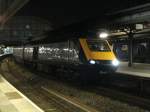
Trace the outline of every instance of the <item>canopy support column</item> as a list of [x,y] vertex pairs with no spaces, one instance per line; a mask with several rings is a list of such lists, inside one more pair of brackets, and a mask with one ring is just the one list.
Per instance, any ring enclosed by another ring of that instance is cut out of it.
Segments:
[[133,40],[134,34],[132,33],[132,29],[128,34],[128,57],[129,61],[128,66],[131,67],[132,67],[133,63]]

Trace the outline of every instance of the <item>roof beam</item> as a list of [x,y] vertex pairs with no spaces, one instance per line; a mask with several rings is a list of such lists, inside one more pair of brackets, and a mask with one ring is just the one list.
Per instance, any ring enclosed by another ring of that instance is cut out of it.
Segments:
[[146,22],[150,22],[150,3],[147,3],[147,4],[139,6],[138,6],[131,8],[127,9],[112,13],[108,14],[108,16],[112,16],[115,17],[114,21],[115,23],[128,24],[141,23]]
[[15,15],[17,11],[23,7],[28,1],[29,3],[29,0],[14,0],[12,4],[11,2],[11,4],[1,16],[0,14],[0,27],[2,28],[5,23],[13,16]]

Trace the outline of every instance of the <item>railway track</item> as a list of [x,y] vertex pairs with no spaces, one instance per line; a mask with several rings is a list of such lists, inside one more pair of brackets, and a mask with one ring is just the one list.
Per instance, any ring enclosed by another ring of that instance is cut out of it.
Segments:
[[[150,99],[144,96],[141,96],[143,95],[139,93],[135,95],[132,93],[124,92],[121,90],[122,91],[117,90],[119,89],[113,88],[112,89],[113,85],[110,89],[110,87],[106,87],[99,85],[101,86],[97,86],[95,87],[93,86],[89,88],[90,87],[85,87],[84,85],[83,89],[88,91],[91,92],[101,95],[106,96],[115,100],[119,100],[119,101],[127,103],[134,106],[138,106],[143,108],[146,109],[150,110]],[[47,89],[43,87],[41,88],[45,91],[46,91],[51,94],[51,92]],[[81,84],[81,88],[82,90],[82,86]],[[129,88],[131,89],[130,86]],[[95,111],[90,111],[93,112]],[[89,110],[91,110],[90,108]]]
[[[53,112],[51,111],[58,112],[100,112],[95,109],[88,106],[87,106],[79,101],[73,100],[70,98],[57,92],[55,92],[47,88],[42,86],[42,83],[39,81],[44,82],[46,81],[41,78],[42,79],[36,79],[39,77],[31,77],[31,79],[26,79],[28,78],[23,76],[18,74],[20,73],[16,71],[12,71],[10,66],[8,62],[7,62],[5,66],[7,69],[7,71],[5,71],[0,70],[4,77],[10,82],[18,89],[28,97],[32,100],[38,105],[46,112]],[[19,75],[19,77],[17,76]],[[44,107],[43,105],[44,103]],[[7,75],[6,73],[7,72]]]
[[[62,100],[71,105],[77,108],[78,108],[78,112],[80,111],[85,112],[100,112],[95,109],[88,106],[84,104],[79,101],[73,99],[69,97],[63,95],[55,91],[55,92],[51,90],[46,88],[47,87],[41,87],[43,90],[44,91],[50,95],[51,96],[52,95],[54,97],[59,98],[57,99]],[[75,112],[75,109],[74,110]]]
[[[117,75],[120,76],[118,75],[123,76],[121,77],[126,79],[124,80],[120,79],[119,82],[116,83],[115,80],[108,81],[104,80],[105,83],[99,83],[98,86],[90,88],[90,90],[87,88],[89,91],[96,92],[94,93],[98,94],[110,97],[111,98],[116,99],[121,101],[126,102],[132,105],[139,106],[146,109],[150,110],[150,93],[145,90],[144,86],[150,87],[149,84],[150,83],[144,85],[144,81],[150,82],[150,80],[149,79],[141,78],[135,76],[131,76],[118,73],[120,74],[114,74],[112,77],[115,79]],[[110,82],[112,83],[109,83]],[[121,83],[123,84],[120,84]]]
[[109,97],[113,99],[118,100],[125,102],[126,102],[131,105],[142,107],[142,108],[150,110],[150,99],[142,98],[144,97],[134,96],[130,94],[126,94],[128,93],[118,91],[113,89],[101,87],[98,87],[91,90],[97,94],[103,95]]
[[[18,82],[20,82],[20,83],[14,85],[26,95],[33,100],[42,107],[43,105],[47,105],[44,107],[43,107],[46,112],[54,111],[57,112],[73,112],[73,110],[76,112],[100,112],[95,109],[95,108],[88,106],[87,106],[79,101],[75,100],[71,100],[73,99],[69,97],[52,90],[44,86],[43,85],[42,87],[43,83],[38,83],[41,82],[47,83],[48,79],[45,79],[41,78],[35,82],[34,77],[31,81],[29,80],[26,82],[24,78],[26,78],[21,76],[23,75],[19,75],[19,78],[15,71],[14,71],[10,70],[11,68],[9,64],[7,62],[7,66],[9,70],[10,71],[13,73],[11,74],[7,74],[7,76],[6,76],[8,80],[14,83]],[[149,104],[150,106],[150,100],[142,97],[137,96],[133,96],[133,95],[118,91],[112,88],[108,88],[100,86],[96,86],[96,87],[93,86],[89,88],[84,86],[83,88],[81,87],[80,89],[82,90],[89,91],[98,95],[109,96],[109,98],[116,100],[118,100],[129,103],[129,104],[137,106],[150,110]],[[21,86],[21,83],[21,82],[25,83],[25,84]],[[72,88],[76,88],[74,84],[72,87]],[[14,82],[14,79],[19,81],[16,81]],[[44,104],[41,104],[41,100],[43,103]],[[8,75],[12,77],[10,77],[9,79]],[[25,90],[25,86],[26,88],[28,90]],[[72,85],[70,82],[69,85]],[[14,76],[13,78],[12,75]],[[28,82],[30,81],[31,83]],[[67,82],[62,82],[65,83]],[[33,86],[31,85],[34,84]],[[32,95],[34,94],[35,96]],[[8,71],[6,72],[8,73]],[[44,100],[45,102],[43,102]],[[28,89],[29,88],[31,89]],[[53,108],[50,108],[51,107]]]

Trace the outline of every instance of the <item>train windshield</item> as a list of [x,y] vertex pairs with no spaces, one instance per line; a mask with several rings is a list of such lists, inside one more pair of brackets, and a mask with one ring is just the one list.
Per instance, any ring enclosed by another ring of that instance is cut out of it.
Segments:
[[108,45],[108,43],[104,40],[87,40],[87,43],[91,51],[102,51],[106,52],[111,51]]

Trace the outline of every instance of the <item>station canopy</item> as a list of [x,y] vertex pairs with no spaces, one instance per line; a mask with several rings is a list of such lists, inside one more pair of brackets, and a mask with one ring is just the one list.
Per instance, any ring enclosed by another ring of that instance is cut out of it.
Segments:
[[[124,35],[124,30],[128,30],[132,28],[134,31],[137,27],[141,33],[141,29],[146,29],[144,31],[148,30],[149,26],[149,17],[150,5],[148,0],[117,0],[109,1],[111,0],[93,1],[85,1],[81,0],[67,1],[53,0],[55,1],[45,0],[28,0],[27,2],[21,5],[22,7],[17,8],[13,17],[9,18],[7,22],[3,22],[5,23],[2,29],[1,28],[1,33],[0,37],[3,38],[5,42],[12,43],[12,41],[17,43],[18,39],[22,43],[29,41],[32,41],[43,38],[47,38],[50,41],[54,40],[55,35],[59,41],[62,39],[61,37],[65,38],[71,36],[81,35],[81,33],[92,32],[96,32],[102,29],[105,29],[111,32],[111,36],[117,36]],[[4,39],[5,35],[9,33],[8,38]],[[21,24],[18,28],[18,23]],[[63,35],[68,34],[65,36]],[[23,1],[19,0],[17,1]]]

